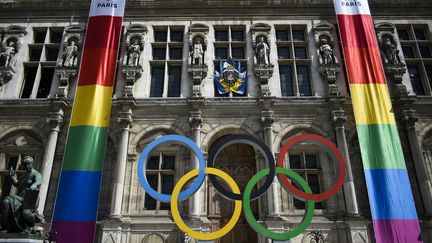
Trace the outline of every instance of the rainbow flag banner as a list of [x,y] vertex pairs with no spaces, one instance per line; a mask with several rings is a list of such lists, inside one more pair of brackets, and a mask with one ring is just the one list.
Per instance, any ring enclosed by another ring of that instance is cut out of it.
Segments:
[[376,241],[380,243],[384,242],[393,243],[411,243],[422,242],[420,229],[403,153],[392,107],[371,15],[367,0],[334,0],[346,64],[359,140],[374,228]]
[[69,129],[55,205],[53,220],[51,228],[57,235],[56,241],[64,243],[89,243],[93,242],[97,213],[100,187],[104,156],[110,117],[110,112],[116,64],[116,58],[118,50],[125,4],[125,0],[92,0],[88,22],[82,59],[78,80],[78,84],[73,106]]

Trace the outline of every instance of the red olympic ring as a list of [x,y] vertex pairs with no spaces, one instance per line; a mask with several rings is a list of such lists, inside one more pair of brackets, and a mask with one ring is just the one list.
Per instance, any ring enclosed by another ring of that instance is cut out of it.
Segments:
[[345,179],[346,173],[346,166],[344,158],[337,147],[330,141],[325,138],[321,136],[310,134],[304,134],[295,137],[289,140],[282,148],[278,156],[277,161],[277,166],[283,168],[284,168],[284,159],[285,155],[291,147],[301,142],[305,141],[309,141],[322,148],[328,152],[334,158],[338,161],[339,168],[338,172],[339,176],[334,186],[329,190],[325,192],[318,194],[311,194],[301,191],[291,184],[285,176],[281,174],[277,175],[279,180],[284,187],[299,199],[305,200],[322,201],[327,199],[334,195],[339,191],[343,184]]

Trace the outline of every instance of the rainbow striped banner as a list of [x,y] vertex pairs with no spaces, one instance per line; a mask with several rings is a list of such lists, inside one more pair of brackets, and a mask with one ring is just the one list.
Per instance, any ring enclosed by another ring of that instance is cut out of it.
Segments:
[[379,243],[383,242],[394,243],[411,243],[422,242],[420,229],[405,162],[387,85],[369,7],[367,0],[334,0],[339,27],[350,85],[351,94],[364,169],[376,240]]
[[98,206],[101,178],[108,130],[110,118],[110,112],[116,64],[116,58],[118,50],[125,4],[125,0],[92,0],[88,22],[82,60],[79,74],[77,90],[74,101],[58,189],[52,225],[52,231],[57,233],[57,242],[66,243],[89,243],[93,242]]

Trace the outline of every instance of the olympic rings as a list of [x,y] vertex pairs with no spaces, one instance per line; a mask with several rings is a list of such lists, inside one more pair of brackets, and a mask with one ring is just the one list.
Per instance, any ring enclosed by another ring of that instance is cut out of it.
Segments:
[[[178,208],[177,202],[179,193],[183,186],[192,178],[200,173],[198,169],[196,169],[191,171],[182,177],[175,186],[173,192],[171,199],[171,211],[174,221],[177,225],[179,229],[186,233],[193,238],[200,240],[208,241],[212,240],[217,239],[225,235],[234,228],[241,215],[241,208],[242,204],[240,200],[235,200],[235,206],[232,218],[229,221],[223,228],[211,233],[203,233],[195,231],[189,228],[184,222],[181,218]],[[226,181],[230,188],[236,193],[240,193],[240,190],[235,181],[226,173],[218,169],[212,168],[206,168],[205,173],[217,176],[221,178]]]
[[143,152],[141,153],[138,164],[138,177],[141,184],[144,189],[150,196],[159,201],[164,202],[171,202],[171,195],[163,194],[158,192],[151,187],[148,182],[146,176],[146,164],[150,153],[160,145],[172,141],[180,143],[185,145],[194,152],[198,160],[199,166],[199,173],[197,178],[191,186],[179,195],[179,200],[181,201],[186,199],[196,192],[200,187],[204,181],[205,177],[205,160],[203,155],[199,147],[193,141],[188,138],[182,136],[176,135],[169,135],[158,138],[147,145]]
[[277,161],[277,166],[283,168],[284,166],[284,157],[288,150],[293,146],[301,142],[307,141],[316,145],[320,147],[326,151],[332,157],[333,161],[337,161],[339,166],[338,173],[338,178],[334,186],[327,191],[319,194],[312,194],[303,192],[299,190],[288,181],[287,178],[280,175],[277,176],[282,185],[287,191],[292,193],[297,199],[302,200],[309,200],[320,201],[325,200],[336,194],[342,186],[344,182],[346,174],[346,168],[345,161],[342,155],[336,146],[332,142],[321,136],[310,134],[304,134],[295,137],[288,141],[282,148],[278,156]]
[[[286,233],[279,233],[270,231],[257,222],[251,210],[250,203],[251,192],[254,187],[259,181],[261,179],[269,174],[269,169],[264,169],[259,172],[251,178],[246,187],[244,193],[243,202],[244,214],[250,226],[258,233],[265,237],[275,240],[288,240],[295,237],[300,234],[303,233],[310,224],[314,213],[315,205],[314,201],[310,200],[307,200],[306,205],[306,213],[302,221],[298,227],[293,230]],[[298,174],[291,170],[284,168],[280,168],[276,168],[276,173],[286,175],[290,177],[299,183],[307,193],[312,193],[311,189],[305,180]]]
[[[224,148],[228,146],[233,144],[240,143],[248,144],[259,150],[264,156],[270,169],[269,174],[266,179],[263,185],[254,192],[253,192],[251,196],[251,200],[256,199],[265,193],[267,189],[271,186],[276,173],[276,168],[273,154],[267,146],[262,142],[254,137],[247,135],[231,135],[223,138],[214,144],[211,149],[209,153],[207,165],[209,167],[214,167],[216,157]],[[242,200],[243,195],[239,193],[234,193],[225,189],[225,187],[221,185],[214,175],[209,175],[212,184],[217,191],[222,195],[229,199],[234,200]]]

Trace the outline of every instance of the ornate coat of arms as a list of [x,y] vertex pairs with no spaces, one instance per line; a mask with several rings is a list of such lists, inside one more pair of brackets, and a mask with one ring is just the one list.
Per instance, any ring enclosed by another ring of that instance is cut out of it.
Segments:
[[214,79],[215,85],[220,95],[226,94],[232,92],[243,95],[245,92],[247,84],[247,71],[241,72],[241,65],[240,61],[236,62],[230,58],[229,60],[220,62],[220,71],[215,70],[215,75]]

